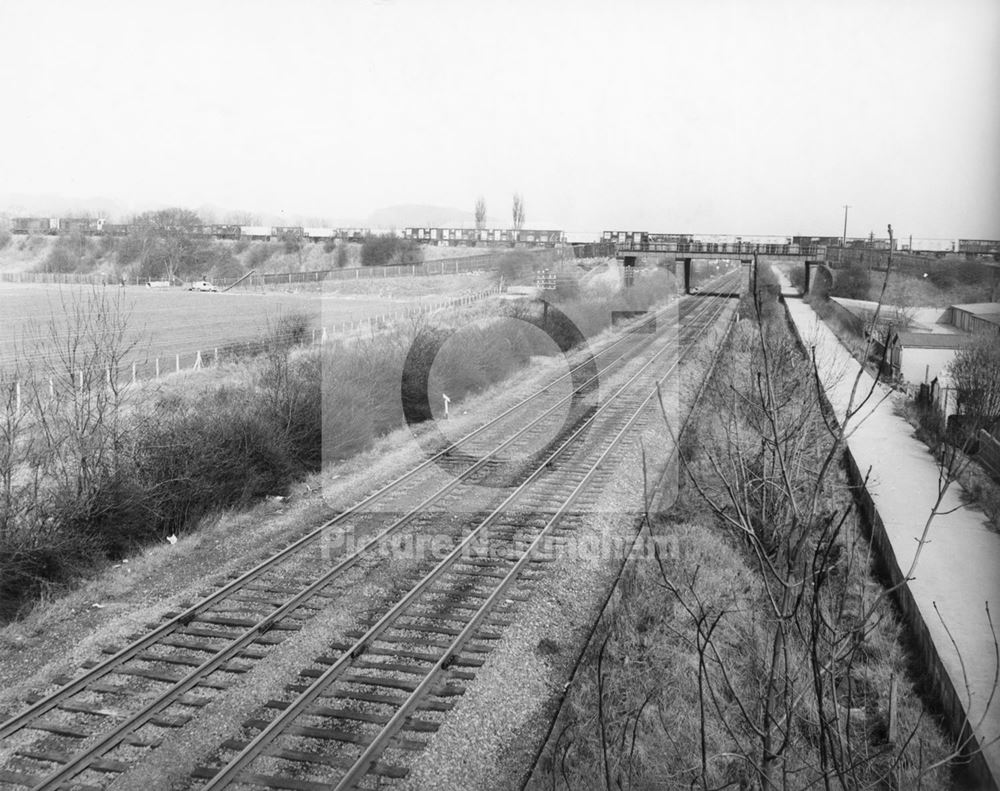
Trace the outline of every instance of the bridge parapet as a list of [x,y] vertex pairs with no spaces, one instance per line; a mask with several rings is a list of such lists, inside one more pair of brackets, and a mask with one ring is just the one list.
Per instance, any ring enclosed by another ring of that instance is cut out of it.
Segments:
[[750,257],[756,254],[761,257],[796,258],[815,260],[825,259],[826,248],[818,246],[739,243],[730,244],[720,243],[633,242],[616,245],[616,257],[633,256],[637,254],[672,254],[678,258],[705,258],[735,256],[740,257]]

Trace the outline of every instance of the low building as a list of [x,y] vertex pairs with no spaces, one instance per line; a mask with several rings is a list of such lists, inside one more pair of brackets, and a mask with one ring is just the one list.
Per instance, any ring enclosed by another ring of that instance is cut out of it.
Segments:
[[943,374],[959,349],[965,348],[973,342],[973,336],[969,334],[940,334],[899,331],[892,333],[889,342],[888,360],[893,376],[911,384],[927,384]]
[[994,302],[986,302],[982,303],[974,303],[951,306],[948,311],[948,322],[955,327],[966,332],[1000,334],[1000,303]]

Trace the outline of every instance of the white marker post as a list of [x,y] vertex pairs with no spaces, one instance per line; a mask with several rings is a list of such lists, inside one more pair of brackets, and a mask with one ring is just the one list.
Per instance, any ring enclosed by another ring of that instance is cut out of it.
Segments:
[[446,394],[442,393],[444,404],[444,415],[445,419],[449,419],[449,405],[451,400]]

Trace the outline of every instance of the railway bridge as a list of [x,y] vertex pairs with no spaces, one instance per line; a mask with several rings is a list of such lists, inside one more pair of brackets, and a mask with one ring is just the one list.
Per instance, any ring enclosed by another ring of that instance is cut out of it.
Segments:
[[675,271],[678,264],[683,266],[684,295],[703,294],[699,291],[692,291],[692,269],[698,262],[739,261],[751,274],[755,259],[758,264],[800,262],[805,268],[805,292],[809,291],[814,267],[825,264],[825,248],[793,245],[731,244],[708,245],[646,242],[638,243],[628,243],[616,245],[616,258],[622,261],[628,280],[628,271],[636,266],[641,258],[654,256],[662,263],[673,263]]

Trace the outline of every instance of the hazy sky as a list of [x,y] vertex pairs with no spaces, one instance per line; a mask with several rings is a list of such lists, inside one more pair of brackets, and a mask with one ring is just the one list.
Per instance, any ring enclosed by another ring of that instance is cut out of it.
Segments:
[[996,0],[672,0],[448,2],[444,0],[373,2],[214,0],[163,3],[0,0],[0,81],[6,110],[0,122],[0,192],[101,196],[128,204],[151,202],[359,218],[384,205],[418,203],[472,209],[477,194],[484,195],[492,219],[508,220],[512,192],[524,193],[528,227],[545,224],[570,230],[637,229],[681,232],[762,234],[841,233],[844,203],[851,204],[848,235],[884,234],[889,221],[900,236],[1000,238],[1000,3]]

